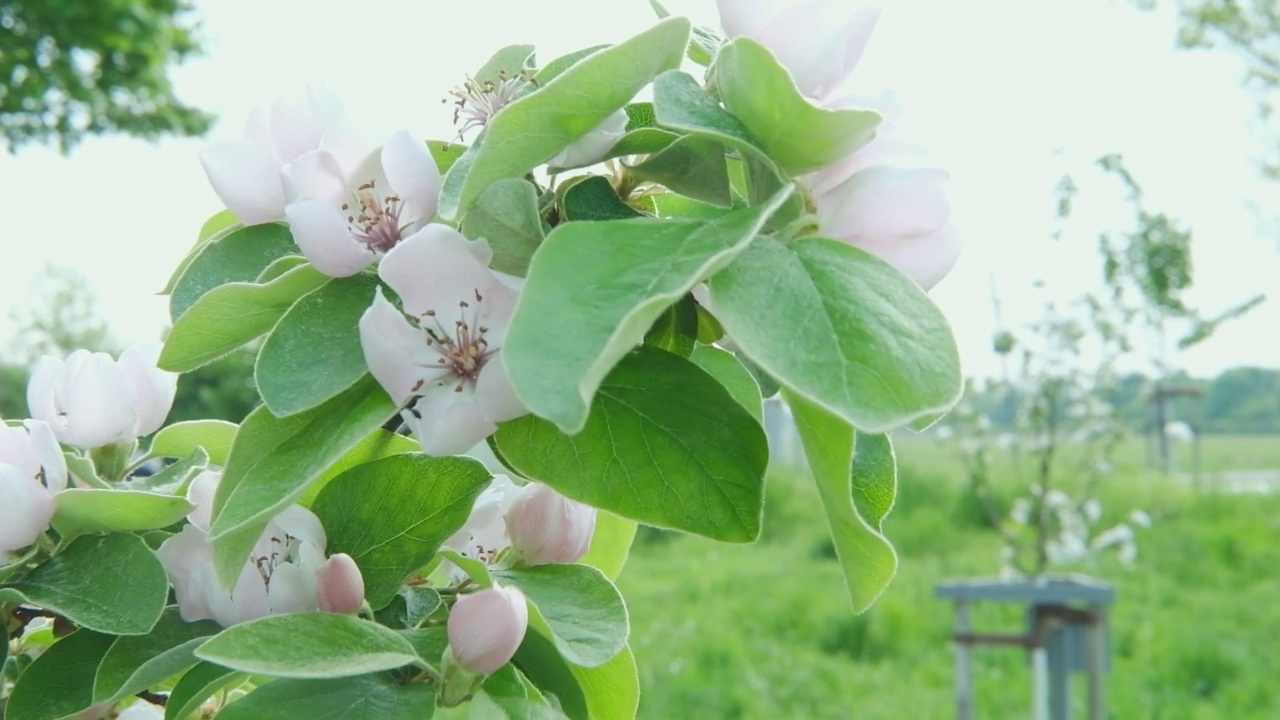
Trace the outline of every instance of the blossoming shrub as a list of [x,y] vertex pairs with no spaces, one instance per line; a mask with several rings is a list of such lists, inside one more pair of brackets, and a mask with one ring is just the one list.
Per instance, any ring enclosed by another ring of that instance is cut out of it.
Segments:
[[[888,430],[929,425],[954,403],[962,387],[951,329],[924,292],[956,259],[943,172],[884,131],[892,103],[841,93],[879,14],[832,0],[765,12],[756,3],[720,3],[728,39],[670,16],[630,40],[539,63],[529,45],[502,48],[457,91],[458,139],[425,142],[402,130],[382,138],[347,121],[340,100],[318,87],[252,115],[243,139],[211,145],[200,158],[226,210],[211,218],[166,287],[173,326],[160,352],[134,348],[117,360],[84,353],[41,361],[29,390],[33,420],[10,421],[0,435],[0,619],[7,638],[2,699],[8,720],[98,717],[142,699],[167,718],[421,718],[429,716],[615,718],[634,716],[640,697],[624,601],[614,585],[639,522],[742,544],[760,535],[768,457],[761,398],[780,393],[795,415],[844,572],[852,612],[867,608],[894,575],[897,559],[880,526],[893,503],[897,472]],[[263,403],[239,424],[200,420],[163,426],[177,377],[251,343],[260,343],[254,378]],[[482,442],[508,471],[498,476],[466,453]]]

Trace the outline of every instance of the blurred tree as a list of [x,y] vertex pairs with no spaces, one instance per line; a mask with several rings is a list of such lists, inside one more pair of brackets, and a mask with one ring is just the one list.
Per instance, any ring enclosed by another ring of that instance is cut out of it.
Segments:
[[1206,427],[1215,432],[1248,434],[1280,433],[1280,370],[1251,367],[1227,369],[1211,382],[1204,403],[1204,420]]
[[11,153],[30,143],[55,145],[65,153],[86,136],[119,133],[153,140],[168,134],[199,135],[208,130],[213,117],[176,99],[167,69],[202,51],[194,32],[190,0],[0,0],[0,119],[0,131]]
[[86,277],[78,269],[50,264],[37,276],[24,307],[12,311],[10,315],[17,328],[16,341],[10,352],[13,361],[28,366],[44,354],[63,356],[78,348],[115,353],[121,349],[112,337],[106,321],[98,311],[98,297]]
[[222,359],[180,375],[175,401],[169,416],[169,423],[197,419],[220,419],[238,423],[259,404],[260,400],[253,379],[253,374],[257,351],[254,345],[238,349]]

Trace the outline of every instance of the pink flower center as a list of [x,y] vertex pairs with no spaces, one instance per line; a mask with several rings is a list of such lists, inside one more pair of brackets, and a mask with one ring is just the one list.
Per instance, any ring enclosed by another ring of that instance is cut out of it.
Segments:
[[[451,329],[442,323],[435,309],[429,309],[422,314],[423,320],[410,317],[410,321],[415,323],[427,334],[427,345],[438,353],[437,365],[448,370],[451,377],[459,381],[455,391],[461,392],[466,382],[475,382],[485,363],[498,349],[489,349],[489,341],[485,338],[488,328],[479,324],[479,309],[484,300],[479,290],[474,289],[474,302],[464,300],[459,302],[459,314]],[[445,379],[438,384],[445,385]]]
[[404,209],[404,202],[398,195],[390,194],[383,197],[378,192],[373,180],[359,186],[354,194],[355,211],[349,203],[342,204],[342,210],[347,213],[347,220],[350,231],[355,239],[365,244],[374,252],[385,253],[395,246],[403,237],[410,223],[401,221],[401,216]]
[[502,110],[517,99],[525,88],[536,83],[522,71],[514,76],[508,76],[504,71],[500,71],[498,83],[488,80],[480,82],[470,78],[460,87],[453,90],[449,93],[456,98],[453,120],[456,126],[461,121],[458,136],[459,141],[467,131],[475,127],[484,127]]

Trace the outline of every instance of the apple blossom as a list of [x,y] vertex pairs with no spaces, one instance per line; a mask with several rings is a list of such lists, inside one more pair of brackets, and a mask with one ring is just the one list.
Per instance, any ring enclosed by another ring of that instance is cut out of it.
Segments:
[[501,348],[518,294],[488,267],[492,254],[485,241],[469,241],[452,228],[433,223],[393,248],[379,265],[379,275],[401,298],[404,312],[396,309],[379,291],[359,323],[363,351],[370,371],[397,404],[413,403],[404,416],[426,453],[440,456],[465,452],[496,430],[496,424],[528,413],[515,394],[501,358]]
[[461,87],[456,88],[450,92],[456,99],[453,121],[459,127],[458,138],[462,139],[467,131],[476,127],[485,127],[499,113],[513,102],[536,87],[531,79],[524,71],[511,76],[503,71],[499,73],[497,81],[489,80],[479,81],[469,77]]
[[[506,474],[496,474],[487,488],[477,497],[467,521],[455,534],[445,541],[444,545],[466,557],[492,564],[501,551],[511,546],[511,541],[507,532],[506,515],[516,501],[521,489]],[[451,574],[455,580],[463,580],[467,575],[459,569],[451,568]]]
[[337,142],[303,154],[285,170],[286,187],[290,200],[284,211],[300,250],[318,270],[338,278],[359,272],[429,222],[436,213],[441,185],[440,172],[425,143],[404,130],[392,134],[380,148],[363,147],[363,139],[351,135],[339,148]]
[[958,258],[960,247],[959,237],[950,224],[949,175],[945,170],[928,162],[919,148],[891,136],[880,136],[864,147],[827,167],[799,178],[816,208],[820,230],[824,235],[860,248],[881,258],[926,289],[931,288],[949,272]]
[[449,646],[456,662],[471,673],[488,674],[499,669],[511,659],[523,640],[528,625],[528,611],[525,597],[518,588],[495,585],[491,588],[459,596],[451,610],[447,623]]
[[38,420],[26,420],[21,427],[10,427],[0,424],[0,556],[29,546],[47,529],[55,511],[54,495],[67,487],[67,469],[61,449],[48,425]]
[[363,578],[360,570],[352,558],[343,552],[328,558],[317,571],[317,597],[319,609],[325,612],[344,614],[357,614],[363,605],[365,592]]
[[200,152],[200,160],[215,192],[229,210],[246,226],[284,219],[286,196],[281,175],[282,168],[307,152],[318,149],[326,134],[340,126],[344,113],[341,101],[327,88],[311,85],[305,92],[280,98],[267,110],[257,108],[248,116],[243,139],[214,143]]
[[164,710],[158,706],[144,701],[137,701],[131,705],[117,716],[115,720],[163,720],[164,716]]
[[629,118],[625,111],[620,109],[604,120],[601,124],[570,144],[547,162],[549,166],[556,168],[580,167],[598,162],[626,133]]
[[116,361],[105,353],[76,350],[64,360],[48,355],[42,357],[35,365],[28,385],[27,398],[33,417],[48,424],[59,441],[82,448],[89,449],[132,440],[159,430],[169,412],[176,392],[177,375],[157,369],[156,364],[160,351],[159,343],[137,343],[126,349]]
[[513,548],[528,565],[536,565],[552,563],[574,563],[586,554],[590,547],[595,528],[597,513],[596,509],[565,497],[547,485],[531,482],[520,489],[514,501],[505,514],[506,528]]
[[187,498],[195,507],[188,515],[189,524],[162,544],[156,553],[173,584],[182,619],[192,621],[210,618],[226,627],[270,614],[315,611],[325,602],[347,605],[359,571],[340,570],[342,588],[336,588],[332,579],[333,568],[324,571],[326,536],[319,519],[308,510],[298,505],[289,506],[273,518],[259,538],[233,588],[229,591],[221,587],[217,579],[208,535],[212,500],[222,476],[218,471],[206,471],[196,478],[188,489]]
[[876,5],[846,0],[717,0],[721,23],[728,37],[748,36],[757,41],[770,50],[790,73],[801,93],[822,105],[838,102],[834,96],[854,70],[865,50],[879,17],[880,8]]

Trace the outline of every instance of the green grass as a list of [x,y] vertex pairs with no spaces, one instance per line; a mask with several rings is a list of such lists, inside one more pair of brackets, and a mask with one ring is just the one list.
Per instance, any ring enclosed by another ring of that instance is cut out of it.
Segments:
[[[953,658],[950,650],[951,606],[933,596],[933,586],[943,579],[989,575],[998,569],[998,539],[981,525],[960,489],[960,470],[952,454],[919,442],[903,444],[899,500],[885,527],[902,556],[898,576],[874,607],[861,617],[851,615],[814,494],[804,476],[779,471],[770,477],[763,538],[753,546],[735,546],[657,531],[643,531],[620,582],[633,616],[632,644],[641,667],[643,718],[802,718],[929,719],[953,717]],[[1127,569],[1108,559],[1081,570],[1115,583],[1119,592],[1112,623],[1114,662],[1109,678],[1110,717],[1124,720],[1199,718],[1280,718],[1280,497],[1196,495],[1186,487],[1145,474],[1116,473],[1100,491],[1104,504],[1117,518],[1132,507],[1143,507],[1158,521],[1139,536],[1139,565]],[[1025,653],[1008,647],[977,652],[977,687],[980,718],[1028,717],[1031,683]],[[1204,452],[1218,463],[1274,458],[1275,438],[1231,439]],[[1019,632],[1025,623],[1021,609],[980,605],[974,619],[981,630]]]

